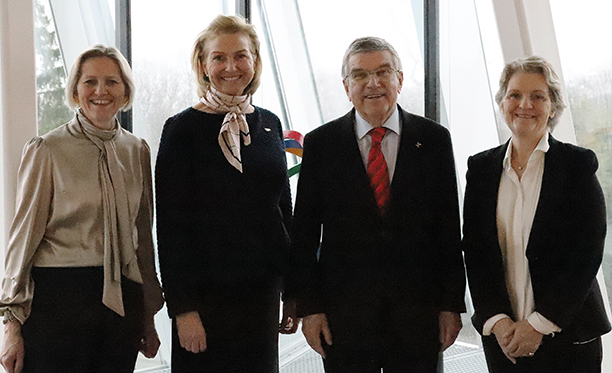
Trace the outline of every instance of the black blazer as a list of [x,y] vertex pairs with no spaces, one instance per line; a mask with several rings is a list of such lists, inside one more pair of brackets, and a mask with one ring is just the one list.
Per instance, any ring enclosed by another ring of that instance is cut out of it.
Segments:
[[325,311],[327,301],[346,279],[356,276],[371,276],[374,272],[394,277],[405,285],[406,292],[401,296],[413,298],[416,305],[428,305],[436,309],[463,312],[464,306],[465,274],[460,248],[460,232],[455,170],[450,135],[445,128],[429,120],[406,112],[400,108],[401,138],[387,211],[384,217],[380,215],[358,145],[354,128],[355,111],[315,129],[305,137],[304,154],[300,175],[294,219],[294,233],[291,255],[292,266],[287,296],[297,298],[298,314],[302,316]]
[[[610,327],[596,278],[602,259],[606,229],[606,214],[604,198],[600,185],[595,175],[598,165],[596,156],[592,151],[557,141],[551,136],[549,140],[550,147],[545,156],[545,163],[540,196],[526,251],[534,294],[536,311],[560,327],[563,331],[555,338],[567,338],[576,341],[586,341],[608,332]],[[498,239],[496,216],[499,184],[502,172],[502,165],[508,144],[469,157],[464,209],[463,246],[470,289],[475,311],[472,322],[481,334],[484,323],[491,317],[500,313],[512,315],[504,274],[504,265]]]

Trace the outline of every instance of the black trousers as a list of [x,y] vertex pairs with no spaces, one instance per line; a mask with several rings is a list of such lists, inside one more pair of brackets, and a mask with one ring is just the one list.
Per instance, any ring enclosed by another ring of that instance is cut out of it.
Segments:
[[383,276],[369,276],[364,273],[346,281],[343,285],[334,285],[328,297],[325,311],[332,336],[332,345],[328,346],[323,342],[327,357],[323,360],[326,373],[380,373],[382,368],[383,373],[437,373],[440,349],[439,334],[439,313],[427,307],[423,302],[415,300],[399,281]]
[[550,336],[545,336],[542,344],[533,357],[517,358],[516,366],[505,357],[494,336],[482,337],[488,369],[492,373],[601,373],[601,367],[603,355],[601,338],[582,344],[575,344],[570,341],[556,340]]
[[192,353],[181,347],[177,332],[176,323],[173,319],[172,352],[172,373],[278,373],[278,349],[279,303],[280,299],[279,282],[276,278],[230,284],[208,284],[205,294],[201,294],[200,316],[207,335],[207,350],[197,354]]
[[35,284],[35,290],[31,314],[22,327],[22,332],[25,346],[24,373],[133,373],[143,331],[144,308],[142,286],[124,277],[122,281],[123,298],[126,316],[122,317],[102,304],[103,270],[99,267],[59,268],[46,268],[36,267],[31,271]]

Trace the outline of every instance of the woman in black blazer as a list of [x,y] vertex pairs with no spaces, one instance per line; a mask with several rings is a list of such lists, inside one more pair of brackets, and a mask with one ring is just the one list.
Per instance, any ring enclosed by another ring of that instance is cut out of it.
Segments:
[[606,215],[604,197],[595,173],[599,165],[593,151],[557,141],[550,134],[564,109],[558,77],[548,62],[536,56],[507,63],[502,75],[496,100],[512,133],[511,139],[504,145],[469,157],[464,210],[463,246],[470,289],[475,310],[473,322],[482,337],[489,372],[601,372],[602,351],[601,336],[610,330],[596,276],[602,259],[606,229]]

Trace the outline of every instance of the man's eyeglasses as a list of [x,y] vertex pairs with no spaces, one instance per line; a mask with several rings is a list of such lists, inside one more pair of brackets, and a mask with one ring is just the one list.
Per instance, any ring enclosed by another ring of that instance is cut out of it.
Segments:
[[360,70],[354,70],[349,73],[349,77],[356,82],[363,82],[367,80],[372,75],[380,82],[384,82],[389,81],[394,73],[401,72],[392,68],[382,68],[374,71]]

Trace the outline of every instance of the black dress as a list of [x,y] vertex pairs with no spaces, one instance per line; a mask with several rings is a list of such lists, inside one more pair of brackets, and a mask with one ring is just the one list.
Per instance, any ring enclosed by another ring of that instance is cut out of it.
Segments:
[[224,115],[206,113],[190,108],[169,119],[164,126],[156,165],[157,225],[160,267],[170,317],[198,310],[207,334],[207,350],[198,354],[188,352],[180,346],[173,321],[172,372],[277,372],[278,312],[282,273],[286,265],[291,217],[291,202],[281,124],[278,118],[269,111],[256,107],[254,112],[247,115],[251,138],[250,146],[241,146],[243,173],[231,166],[225,158],[218,143],[218,136]]

